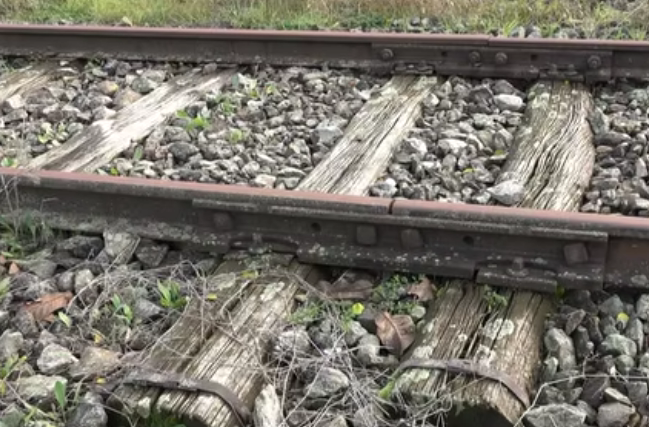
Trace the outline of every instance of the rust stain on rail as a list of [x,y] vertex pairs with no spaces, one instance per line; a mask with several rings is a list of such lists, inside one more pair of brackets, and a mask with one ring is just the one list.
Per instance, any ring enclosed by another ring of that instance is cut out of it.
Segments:
[[32,171],[0,168],[5,190],[16,192],[8,200],[17,201],[21,211],[15,212],[5,201],[0,211],[7,216],[27,212],[38,215],[55,228],[100,233],[108,226],[118,226],[150,238],[192,243],[224,253],[234,248],[294,253],[302,262],[339,266],[407,271],[478,280],[482,283],[552,292],[559,286],[584,289],[600,289],[605,286],[648,290],[649,284],[649,220],[639,218],[512,208],[336,195],[313,192],[278,190],[198,183],[154,180],[51,171]]

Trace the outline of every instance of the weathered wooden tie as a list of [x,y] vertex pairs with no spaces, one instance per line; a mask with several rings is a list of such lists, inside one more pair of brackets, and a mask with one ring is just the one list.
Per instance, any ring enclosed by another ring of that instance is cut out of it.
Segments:
[[[35,65],[30,65],[18,70],[6,72],[0,78],[0,115],[3,115],[6,100],[10,102],[12,97],[23,98],[34,91],[46,87],[48,82],[55,78],[57,67],[55,63],[49,62],[46,62]],[[20,137],[12,141],[11,139],[3,143],[3,150],[13,149],[16,155],[12,159],[19,165],[24,164],[28,158],[29,144]]]
[[219,91],[229,80],[233,74],[233,69],[210,74],[193,71],[167,82],[142,98],[118,111],[115,116],[107,119],[97,120],[81,132],[74,135],[65,143],[34,159],[26,167],[32,169],[50,169],[71,172],[92,172],[111,161],[115,157],[128,148],[132,141],[145,137],[156,127],[164,123],[170,115],[192,103],[209,91]]
[[[509,376],[531,401],[539,369],[545,317],[552,308],[552,296],[524,291],[500,290],[496,293],[472,282],[453,281],[443,288],[431,311],[432,320],[425,326],[423,336],[410,351],[406,359],[439,360],[463,359],[495,372]],[[539,82],[531,89],[523,123],[516,133],[512,149],[497,183],[506,181],[524,186],[524,194],[516,205],[523,207],[568,211],[577,210],[592,173],[595,157],[591,131],[587,118],[592,108],[592,98],[584,86],[558,82],[550,83]],[[509,427],[517,423],[526,407],[512,391],[498,381],[469,374],[452,374],[445,370],[413,368],[405,371],[395,381],[392,396],[416,405],[447,404],[451,410],[444,414],[446,426],[482,425],[492,427]]]
[[[146,363],[153,368],[184,373],[188,377],[205,379],[215,381],[229,388],[251,409],[265,382],[259,368],[270,340],[276,335],[294,308],[294,299],[301,287],[300,281],[312,282],[320,275],[314,267],[303,265],[293,259],[277,278],[261,277],[250,281],[246,289],[240,291],[233,306],[223,310],[217,306],[208,310],[213,321],[200,323],[200,319],[187,320],[198,315],[196,307],[186,309],[182,320],[175,325],[149,354]],[[397,76],[385,85],[380,96],[369,101],[351,121],[342,138],[333,150],[300,185],[298,189],[342,194],[363,195],[387,165],[398,142],[420,114],[420,104],[436,80],[409,76]],[[170,413],[201,426],[233,427],[238,425],[238,420],[229,407],[218,396],[175,391],[143,390],[125,385],[117,390],[113,402],[118,403],[121,410],[132,414],[138,412],[143,415],[152,411]],[[246,266],[229,261],[220,266],[216,274],[226,271],[240,270]],[[168,360],[174,353],[182,353],[187,357]],[[229,299],[223,292],[219,290],[217,300]],[[198,328],[198,324],[209,329],[211,336]],[[363,164],[372,166],[363,171]],[[203,344],[196,354],[198,343]]]

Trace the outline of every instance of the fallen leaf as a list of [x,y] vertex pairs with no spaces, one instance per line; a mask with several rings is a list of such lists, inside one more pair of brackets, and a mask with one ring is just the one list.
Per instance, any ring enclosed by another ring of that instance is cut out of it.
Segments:
[[415,337],[415,324],[411,317],[407,315],[391,315],[387,312],[381,312],[375,318],[375,323],[377,327],[377,335],[383,345],[392,353],[400,357],[414,341]]
[[360,279],[353,282],[349,282],[345,280],[339,280],[332,284],[321,284],[323,292],[330,298],[338,300],[352,300],[357,301],[362,300],[366,300],[372,296],[374,288],[374,284],[368,280]]
[[9,275],[15,275],[21,272],[21,271],[17,264],[13,262],[12,262],[10,266],[8,271]]
[[425,276],[419,283],[411,285],[407,290],[407,294],[413,296],[417,297],[418,300],[424,302],[433,299],[435,290],[433,285],[428,278]]
[[0,264],[5,264],[7,261],[6,257],[4,255],[0,254]]
[[32,314],[36,321],[53,321],[57,318],[53,317],[53,313],[62,308],[66,307],[67,305],[73,297],[72,292],[62,292],[47,294],[33,302],[27,303],[23,307]]

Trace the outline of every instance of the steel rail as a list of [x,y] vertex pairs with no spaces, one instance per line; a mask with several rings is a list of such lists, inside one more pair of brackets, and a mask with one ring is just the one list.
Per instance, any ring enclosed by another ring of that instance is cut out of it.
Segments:
[[617,78],[649,79],[649,42],[606,40],[525,39],[494,37],[483,35],[455,35],[388,33],[363,33],[324,31],[291,31],[122,27],[34,25],[0,25],[0,55],[38,57],[89,58],[113,58],[129,60],[212,62],[223,64],[268,64],[276,66],[322,66],[364,69],[371,72],[453,75],[484,78],[536,79],[554,79],[589,82],[606,81]]
[[596,290],[606,288],[649,290],[649,220],[642,218],[421,201],[336,195],[321,193],[106,176],[92,174],[0,168],[4,191],[0,201],[0,214],[8,218],[24,215],[39,219],[54,229],[101,233],[108,227],[119,227],[149,238],[192,244],[221,253],[237,249],[291,253],[304,263],[422,273],[476,280],[480,283],[554,293],[558,287]]

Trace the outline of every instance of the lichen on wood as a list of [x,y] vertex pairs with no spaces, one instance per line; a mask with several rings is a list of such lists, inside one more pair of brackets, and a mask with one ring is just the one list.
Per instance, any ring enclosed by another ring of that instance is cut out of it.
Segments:
[[[468,359],[513,377],[529,393],[533,392],[538,373],[545,317],[553,307],[553,295],[507,289],[491,289],[472,282],[452,281],[446,285],[432,306],[432,320],[425,326],[421,338],[405,358]],[[514,138],[513,147],[497,183],[513,180],[523,187],[523,193],[515,206],[566,211],[576,210],[589,181],[595,158],[591,130],[587,118],[592,108],[591,95],[583,86],[560,82],[539,82],[531,89],[524,119]],[[450,426],[483,425],[493,427],[509,427],[516,424],[526,408],[504,385],[494,381],[465,374],[454,375],[440,370],[428,370],[415,368],[404,372],[394,382],[390,396],[415,406],[427,405]]]

